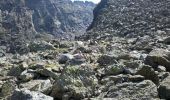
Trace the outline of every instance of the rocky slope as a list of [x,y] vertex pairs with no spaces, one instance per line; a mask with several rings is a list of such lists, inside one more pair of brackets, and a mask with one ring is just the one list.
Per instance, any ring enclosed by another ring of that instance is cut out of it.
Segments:
[[12,50],[8,50],[8,51],[13,52],[20,50],[23,45],[23,47],[28,44],[26,43],[28,42],[38,38],[51,39],[53,36],[61,39],[62,38],[70,39],[74,38],[75,35],[79,35],[84,33],[87,27],[88,27],[92,20],[92,11],[95,6],[96,5],[91,2],[85,2],[77,1],[73,2],[70,0],[18,0],[1,0],[0,3],[0,39],[1,45],[9,45],[8,47]]
[[[126,35],[112,35],[105,31],[101,31],[102,29],[96,27],[104,25],[102,23],[98,23],[98,25],[91,28],[86,37],[80,37],[87,39],[87,36],[95,36],[86,41],[61,41],[54,39],[47,42],[44,40],[33,42],[28,45],[29,49],[29,52],[21,55],[19,54],[4,53],[0,51],[0,96],[2,99],[17,100],[54,100],[52,99],[61,100],[71,100],[69,99],[78,100],[103,100],[107,99],[116,100],[163,100],[161,99],[170,100],[170,41],[169,32],[162,29],[167,29],[168,27],[158,30],[152,34],[140,35],[136,37],[135,34],[130,37]],[[129,3],[134,5],[132,6],[139,6],[136,0],[103,0],[97,7],[96,9],[104,9],[103,11],[108,11],[109,14],[120,9],[119,5],[124,4],[121,8],[128,7]],[[156,8],[159,8],[158,4],[162,4],[166,6],[169,2],[165,0],[160,1],[154,0],[145,0],[141,3],[149,2],[151,8],[154,3]],[[111,7],[114,3],[119,1],[117,9],[111,10],[105,8],[105,4]],[[106,19],[112,21],[108,23],[108,27],[113,28],[110,24],[114,20],[111,16]],[[102,13],[95,17],[95,19],[101,16],[106,18],[107,16],[102,16]],[[99,22],[102,20],[98,19],[92,23]],[[142,8],[138,13],[142,12],[144,8]],[[165,9],[160,7],[161,10]],[[143,32],[148,30],[142,30]],[[108,30],[104,28],[103,30]],[[134,15],[130,17],[136,16]]]
[[139,1],[133,0],[102,0],[100,4],[95,8],[94,13],[94,20],[90,27],[88,28],[89,32],[89,34],[93,33],[93,35],[97,34],[100,35],[103,33],[113,34],[115,36],[122,36],[133,37],[147,35],[153,35],[159,30],[168,32],[169,31],[170,23],[170,4],[169,0],[137,0]]

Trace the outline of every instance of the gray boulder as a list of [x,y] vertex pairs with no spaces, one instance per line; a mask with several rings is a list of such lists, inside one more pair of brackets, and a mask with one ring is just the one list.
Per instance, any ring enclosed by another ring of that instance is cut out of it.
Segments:
[[98,74],[102,76],[112,75],[116,75],[120,74],[124,72],[124,66],[120,64],[115,64],[111,65],[103,67],[97,69]]
[[31,52],[43,51],[48,50],[55,50],[55,48],[52,44],[45,41],[33,41],[35,42],[31,42],[28,47],[29,48]]
[[23,71],[19,77],[20,80],[24,82],[30,81],[31,80],[37,76],[37,74],[35,73],[36,72],[30,69],[27,70]]
[[2,97],[6,97],[12,94],[15,88],[17,87],[15,86],[16,84],[10,81],[8,81],[4,83],[1,88],[1,95]]
[[102,55],[102,56],[98,58],[97,62],[98,62],[100,66],[110,65],[111,64],[116,63],[115,58],[114,56],[108,55]]
[[62,54],[61,56],[60,54],[58,61],[60,64],[64,64],[68,61],[72,59],[73,59],[73,55],[69,54]]
[[0,48],[0,57],[4,57],[5,56],[5,52]]
[[9,70],[8,75],[11,76],[18,76],[25,70],[23,69],[19,66],[14,66]]
[[151,51],[147,57],[146,56],[145,63],[149,65],[150,65],[155,68],[157,68],[159,64],[160,65],[161,65],[165,67],[166,67],[167,71],[170,71],[170,51],[163,49],[156,49],[152,51]]
[[63,71],[61,75],[58,80],[57,79],[53,87],[53,89],[51,95],[51,96],[59,99],[66,98],[62,96],[64,96],[67,95],[69,99],[71,97],[75,99],[80,99],[93,95],[94,90],[98,83],[98,81],[92,68],[92,67],[87,65],[83,66],[78,66],[78,65],[76,66],[67,66]]
[[144,66],[135,74],[140,75],[141,75],[145,77],[145,79],[147,79],[152,80],[155,84],[159,84],[159,79],[158,75],[151,66],[146,65],[142,65]]
[[158,72],[166,72],[166,68],[163,66],[158,66],[158,70],[157,68]]
[[46,80],[42,79],[38,79],[36,80],[32,80],[28,82],[24,83],[22,83],[18,86],[21,88],[25,88],[28,89],[32,91],[37,91],[47,94],[51,91],[52,87],[52,84],[50,80],[48,79]]
[[148,80],[144,80],[144,81],[138,83],[128,82],[123,83],[115,85],[112,84],[109,88],[110,89],[107,89],[103,91],[102,92],[100,96],[103,95],[102,97],[105,98],[114,98],[116,100],[154,100],[158,99],[158,94],[157,87],[153,82]]
[[160,84],[159,89],[158,88],[160,98],[163,99],[169,100],[170,98],[170,76],[169,76],[163,80]]
[[166,37],[168,38],[165,38],[163,42],[167,44],[170,44],[170,37]]
[[82,54],[80,53],[78,53],[73,55],[69,54],[64,54],[60,55],[59,59],[58,60],[60,64],[64,64],[69,63],[73,65],[79,65],[85,62],[86,60]]
[[37,73],[41,75],[42,76],[50,77],[54,79],[58,79],[58,78],[60,75],[60,73],[53,72],[51,68],[45,68],[41,69],[37,69],[36,72]]
[[142,62],[139,60],[129,60],[131,61],[127,60],[123,60],[125,61],[122,61],[125,66],[125,71],[124,72],[128,74],[135,74],[142,66]]
[[129,74],[125,75],[121,74],[118,75],[110,76],[103,77],[101,81],[99,82],[104,85],[105,85],[110,82],[114,82],[115,84],[119,84],[125,82],[140,82],[144,80],[144,76],[138,75],[133,75],[133,76]]
[[22,90],[16,89],[12,95],[13,96],[9,97],[9,100],[53,100],[53,98],[49,96],[43,94],[39,92],[30,91],[25,89]]
[[86,59],[85,59],[83,54],[81,53],[76,53],[78,54],[74,54],[74,58],[70,60],[70,64],[74,65],[78,65],[82,64],[86,62]]

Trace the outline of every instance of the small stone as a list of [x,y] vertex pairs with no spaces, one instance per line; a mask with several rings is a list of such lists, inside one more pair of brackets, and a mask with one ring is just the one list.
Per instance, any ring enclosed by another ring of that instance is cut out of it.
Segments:
[[19,79],[20,79],[24,82],[30,81],[31,80],[37,76],[37,73],[36,75],[35,71],[28,69],[30,70],[27,70],[23,71],[19,77]]
[[157,72],[166,72],[166,68],[163,66],[158,66],[157,70],[159,71]]

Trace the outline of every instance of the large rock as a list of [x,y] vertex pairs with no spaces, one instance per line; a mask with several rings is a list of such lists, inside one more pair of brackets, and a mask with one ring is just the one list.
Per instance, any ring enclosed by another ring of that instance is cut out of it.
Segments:
[[153,42],[152,36],[151,38],[149,35],[145,35],[142,37],[137,37],[135,42],[133,46],[132,47],[133,49],[138,50],[144,50],[148,52],[151,52],[149,51],[153,50],[153,44],[152,46]]
[[170,37],[166,37],[163,42],[167,44],[170,44]]
[[100,82],[102,85],[105,85],[111,82],[111,83],[115,82],[113,83],[118,84],[125,82],[140,82],[144,80],[145,79],[144,76],[138,75],[133,75],[133,76],[129,74],[125,75],[121,74],[118,75],[110,76],[103,77]]
[[73,55],[69,54],[61,54],[59,57],[58,61],[60,64],[64,64],[70,60],[73,59]]
[[0,57],[4,57],[5,55],[5,53],[3,49],[2,50],[0,46]]
[[58,79],[58,78],[60,75],[61,74],[53,71],[52,70],[51,68],[42,68],[44,69],[39,69],[35,72],[37,73],[41,75],[41,76],[50,77],[54,79]]
[[112,64],[116,63],[116,60],[114,56],[108,55],[102,55],[102,56],[98,58],[97,62],[98,62],[100,66],[103,66]]
[[125,66],[125,71],[124,72],[128,74],[135,74],[141,67],[142,69],[142,62],[139,60],[129,60],[131,61],[127,60],[123,60],[125,61],[122,61]]
[[4,97],[10,96],[14,91],[15,87],[16,89],[16,84],[14,82],[8,81],[4,83],[1,88],[1,96]]
[[148,80],[144,80],[144,81],[138,83],[128,82],[122,83],[115,85],[112,84],[109,88],[105,90],[104,88],[104,90],[100,96],[102,96],[102,98],[112,98],[116,100],[154,100],[158,99],[159,100],[158,98],[158,94],[157,87],[154,83]]
[[23,69],[19,66],[13,66],[8,73],[9,76],[18,76],[25,70]]
[[116,75],[120,74],[124,72],[124,66],[120,64],[114,64],[112,65],[111,65],[103,67],[99,67],[97,70],[99,76],[103,76],[112,75]]
[[76,53],[78,54],[74,54],[74,58],[70,60],[72,61],[68,62],[73,65],[80,65],[86,62],[85,56],[81,53]]
[[167,71],[170,71],[170,51],[163,49],[156,49],[152,51],[151,51],[147,57],[146,56],[145,63],[149,65],[150,65],[154,68],[157,68],[159,64],[160,65],[161,65],[165,67],[166,67]]
[[169,76],[166,78],[161,82],[158,90],[159,90],[159,95],[161,99],[166,99],[166,100],[170,99],[170,76]]
[[9,100],[53,100],[53,98],[49,96],[43,94],[39,92],[30,91],[25,89],[19,90],[20,89],[16,89],[12,95],[13,96],[9,97]]
[[32,91],[37,91],[47,94],[50,92],[51,92],[52,86],[52,84],[50,80],[48,79],[46,80],[42,79],[38,79],[36,80],[32,80],[28,82],[24,83],[22,83],[18,86],[21,88],[25,88],[28,89]]
[[86,60],[83,55],[82,53],[78,53],[73,55],[69,54],[62,54],[60,55],[58,60],[60,64],[64,64],[69,63],[73,65],[79,65],[85,62]]
[[146,65],[142,65],[144,66],[140,69],[139,70],[136,74],[139,75],[141,75],[145,77],[145,79],[147,79],[151,80],[156,84],[158,85],[159,83],[159,79],[158,75],[151,66]]
[[63,71],[61,75],[58,80],[57,79],[53,87],[53,89],[51,95],[52,96],[59,99],[65,98],[62,96],[68,95],[68,98],[72,97],[72,98],[76,99],[80,99],[93,95],[95,89],[98,83],[98,81],[93,70],[90,66],[87,65],[83,66],[67,66]]
[[33,41],[35,42],[31,42],[28,47],[29,47],[30,51],[33,52],[41,51],[50,50],[55,50],[55,47],[51,44],[45,41]]
[[36,71],[34,71],[30,69],[24,71],[20,74],[19,78],[21,81],[26,82],[31,80],[38,76],[35,72]]

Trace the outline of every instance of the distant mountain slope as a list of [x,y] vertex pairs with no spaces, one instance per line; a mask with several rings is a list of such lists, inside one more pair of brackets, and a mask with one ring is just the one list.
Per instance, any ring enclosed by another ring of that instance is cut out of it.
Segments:
[[96,36],[97,34],[107,33],[116,35],[117,36],[127,36],[132,37],[140,35],[142,35],[140,36],[148,34],[150,35],[155,32],[159,30],[166,31],[170,29],[170,1],[168,0],[102,0],[100,4],[95,8],[94,13],[94,18],[93,22],[89,28],[88,27],[88,32],[92,37],[92,34]]
[[16,45],[19,45],[27,42],[28,41],[33,40],[36,38],[44,36],[46,37],[50,37],[50,38],[54,36],[60,38],[72,38],[76,35],[78,35],[84,33],[86,29],[92,21],[93,17],[92,11],[95,6],[96,5],[91,2],[83,2],[79,1],[73,2],[70,0],[0,0],[0,44],[12,46],[12,48],[16,48]]
[[84,33],[86,29],[92,21],[93,17],[92,12],[95,6],[96,5],[91,2],[85,2],[85,3],[80,1],[72,2],[69,0],[37,0],[35,1],[31,0],[27,0],[25,5],[33,11],[33,21],[35,28],[36,31],[40,33],[44,32],[47,33],[55,35],[58,37],[68,37],[73,35],[72,33],[80,34]]

